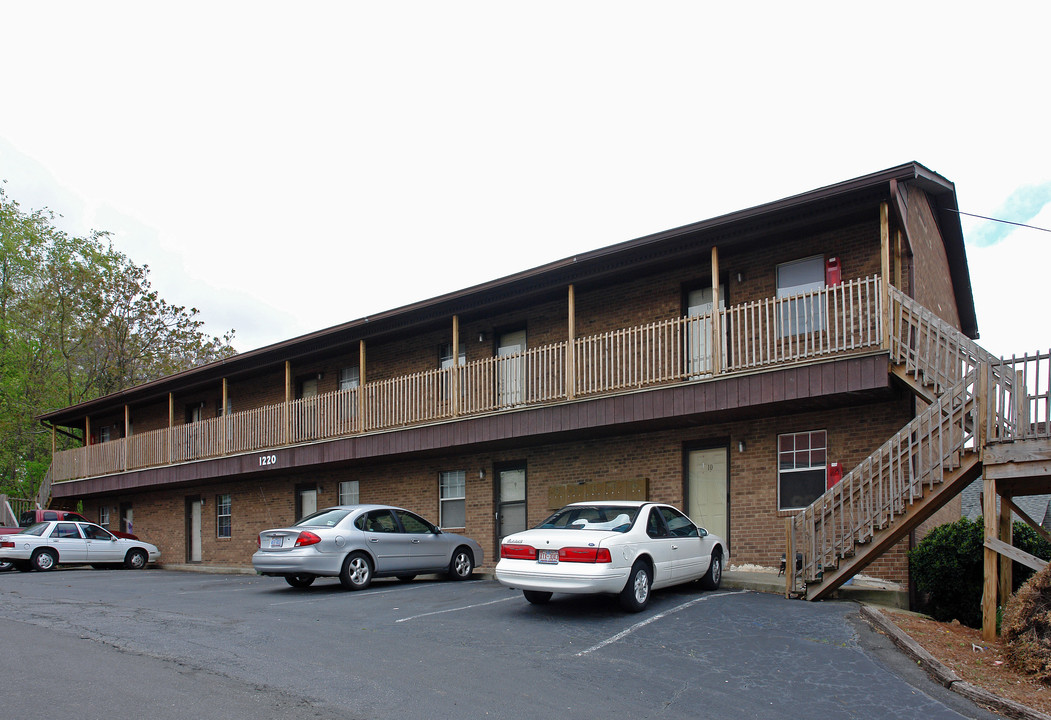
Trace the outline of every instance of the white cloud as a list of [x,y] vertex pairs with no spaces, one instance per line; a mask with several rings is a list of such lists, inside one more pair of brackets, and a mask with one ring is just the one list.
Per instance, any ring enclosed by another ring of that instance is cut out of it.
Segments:
[[[1020,185],[1048,182],[1051,161],[1040,94],[1031,91],[1045,62],[1043,33],[1051,16],[1046,2],[972,11],[955,4],[889,3],[880,14],[836,3],[711,6],[675,2],[644,6],[620,2],[535,3],[527,7],[480,2],[370,4],[320,1],[299,7],[270,2],[183,3],[176,7],[112,2],[31,4],[1,0],[0,61],[6,66],[0,168],[9,194],[31,208],[50,204],[73,226],[114,230],[114,242],[134,260],[151,266],[158,289],[171,302],[199,307],[213,333],[236,327],[239,349],[250,349],[606,245],[798,193],[915,159],[957,183],[961,209],[989,215]],[[969,250],[976,289],[988,265]],[[984,296],[978,302],[983,338],[990,324],[983,303],[1004,301]],[[1031,344],[1023,326],[1012,345]]]

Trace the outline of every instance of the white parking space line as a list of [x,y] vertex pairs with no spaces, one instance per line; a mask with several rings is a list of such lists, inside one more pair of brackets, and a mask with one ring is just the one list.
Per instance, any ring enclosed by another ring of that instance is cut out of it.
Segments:
[[[432,586],[420,584],[421,585],[399,587],[382,590],[370,591],[365,591],[362,596],[372,597],[372,596],[396,592],[405,592],[425,589]],[[269,606],[276,606],[301,603],[309,603],[326,601],[331,602],[334,595],[327,592],[325,595],[300,599],[269,603]],[[346,591],[345,594],[340,593],[336,593],[335,596],[344,596],[358,593],[351,591]]]
[[742,594],[749,591],[743,590],[728,592],[706,595],[687,602],[642,621],[607,639],[585,650],[576,653],[575,657],[582,657],[620,640],[645,626],[670,615],[693,606],[697,604],[713,598],[731,595]]
[[438,611],[430,612],[404,618],[396,620],[396,624],[425,617],[470,609],[500,603],[517,598],[517,596],[513,596],[492,601]]

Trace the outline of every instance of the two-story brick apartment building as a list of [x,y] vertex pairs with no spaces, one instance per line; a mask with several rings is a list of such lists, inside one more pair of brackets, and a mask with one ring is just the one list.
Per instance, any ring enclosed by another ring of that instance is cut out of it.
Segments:
[[[501,536],[534,524],[564,502],[596,496],[649,498],[681,505],[696,521],[729,539],[732,562],[776,565],[785,547],[785,517],[792,516],[909,422],[925,404],[891,369],[892,296],[910,298],[971,338],[978,334],[953,184],[919,164],[911,163],[767,204],[614,245],[436,298],[332,327],[42,416],[41,422],[82,439],[85,447],[56,452],[50,476],[54,505],[74,506],[112,526],[133,520],[135,532],[159,545],[167,562],[249,565],[260,529],[288,524],[314,508],[342,502],[382,502],[407,507],[478,540],[492,562]],[[904,540],[870,569],[893,580],[905,580]]]

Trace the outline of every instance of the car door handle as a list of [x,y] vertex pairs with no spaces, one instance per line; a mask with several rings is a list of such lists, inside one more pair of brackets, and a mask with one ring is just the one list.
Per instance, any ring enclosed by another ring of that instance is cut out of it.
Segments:
[[379,542],[379,538],[371,538],[368,540],[372,543],[376,543]]
[[412,539],[411,542],[415,544],[418,544],[422,541],[419,539]]
[[672,550],[678,550],[678,546],[676,545],[672,545]]

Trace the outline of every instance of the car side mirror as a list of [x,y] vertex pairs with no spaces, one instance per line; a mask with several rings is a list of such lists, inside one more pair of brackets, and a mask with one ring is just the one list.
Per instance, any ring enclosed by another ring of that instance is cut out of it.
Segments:
[[706,537],[709,533],[704,528],[698,527],[697,529],[700,537]]

